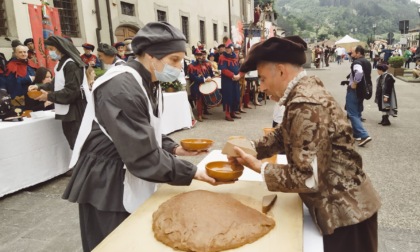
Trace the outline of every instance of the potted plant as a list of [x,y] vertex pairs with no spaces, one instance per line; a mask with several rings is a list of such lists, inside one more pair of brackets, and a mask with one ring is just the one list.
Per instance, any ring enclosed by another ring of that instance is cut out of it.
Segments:
[[182,90],[182,84],[177,80],[176,80],[172,82],[160,82],[162,90],[164,90],[166,92],[176,92]]
[[390,66],[388,70],[388,72],[394,75],[395,76],[403,76],[404,74],[404,70],[402,67],[404,64],[404,57],[400,56],[394,56],[389,58],[388,62]]

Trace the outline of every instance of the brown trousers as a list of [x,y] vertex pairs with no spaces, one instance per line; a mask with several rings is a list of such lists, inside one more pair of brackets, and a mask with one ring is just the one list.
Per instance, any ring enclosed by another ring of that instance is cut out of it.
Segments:
[[334,230],[334,233],[330,235],[323,235],[324,248],[324,252],[377,252],[378,246],[377,214],[376,212],[373,216],[362,222],[357,224],[339,228]]

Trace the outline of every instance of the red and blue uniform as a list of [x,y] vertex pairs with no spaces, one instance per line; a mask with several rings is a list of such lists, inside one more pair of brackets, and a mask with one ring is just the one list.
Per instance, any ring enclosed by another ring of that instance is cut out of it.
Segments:
[[204,83],[206,78],[210,77],[213,78],[214,76],[211,65],[208,62],[204,61],[201,64],[199,61],[195,61],[189,65],[188,68],[188,73],[190,80],[192,84],[190,87],[191,93],[192,98],[196,101],[198,116],[202,116],[203,108],[203,95],[200,93],[199,88],[200,84]]
[[[6,73],[4,74],[3,81],[0,80],[0,87],[6,90],[11,96],[12,100],[19,96],[24,96],[28,90],[28,86],[32,84],[32,80],[31,80],[30,76],[35,76],[35,70],[28,65],[28,60],[23,60],[13,59],[7,63],[6,68]],[[23,103],[22,106],[17,107],[23,107]]]
[[100,67],[100,62],[97,57],[96,55],[92,54],[88,55],[86,54],[82,54],[81,57],[82,61],[87,65],[89,66],[89,62],[93,61],[94,62],[95,62],[94,68]]
[[239,74],[239,69],[240,69],[239,65],[238,60],[235,53],[229,54],[225,52],[219,57],[219,70],[221,70],[221,76],[222,90],[221,88],[222,95],[223,111],[233,113],[239,109],[240,89],[239,81],[231,80],[235,75]]

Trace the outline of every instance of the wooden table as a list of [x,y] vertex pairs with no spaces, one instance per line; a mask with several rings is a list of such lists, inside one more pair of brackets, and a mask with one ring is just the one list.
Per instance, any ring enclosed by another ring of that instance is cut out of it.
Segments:
[[[132,214],[116,229],[93,250],[97,252],[108,252],[122,251],[126,252],[135,251],[146,251],[159,252],[174,251],[173,249],[156,240],[152,230],[152,215],[163,202],[180,193],[200,189],[221,193],[229,194],[243,203],[260,211],[261,211],[261,205],[262,197],[272,193],[267,191],[266,186],[263,182],[255,181],[238,181],[233,184],[217,186],[215,187],[203,182],[193,181],[190,187],[186,186],[178,187],[167,185],[163,185],[141,206]],[[246,251],[253,252],[257,251],[298,252],[303,252],[303,223],[302,202],[297,194],[277,193],[278,199],[268,215],[276,220],[276,224],[275,228],[262,238],[252,243],[230,251]]]

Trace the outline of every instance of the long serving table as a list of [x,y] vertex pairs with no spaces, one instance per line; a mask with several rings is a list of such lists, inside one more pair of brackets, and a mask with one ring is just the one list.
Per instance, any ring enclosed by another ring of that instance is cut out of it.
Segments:
[[168,134],[181,129],[188,128],[192,128],[192,121],[190,109],[190,105],[188,101],[188,96],[186,91],[178,91],[180,92],[168,93],[163,93],[164,104],[162,118],[162,134]]
[[[30,118],[26,118],[21,122],[0,122],[0,197],[30,186],[43,182],[62,174],[69,170],[68,166],[71,155],[71,151],[62,131],[61,120],[54,120],[55,114],[53,111],[45,111],[45,116],[37,119]],[[184,90],[176,93],[164,93],[164,112],[162,116],[162,133],[167,134],[185,128],[190,128],[192,123],[187,94]]]
[[[232,184],[213,186],[203,182],[195,181],[189,186],[179,186],[161,185],[157,191],[118,227],[94,249],[94,252],[121,251],[154,251],[165,252],[174,250],[155,240],[152,228],[152,215],[163,202],[180,193],[199,189],[222,193],[227,193],[246,204],[259,210],[261,209],[261,204],[262,196],[274,193],[268,191],[260,175],[254,172],[249,169],[245,169],[239,181]],[[304,215],[302,209],[302,203],[297,193],[277,193],[278,198],[272,209],[267,214],[276,220],[276,227],[262,238],[252,243],[230,251],[246,251],[252,252],[256,251],[297,252],[323,252],[323,242],[322,237],[316,229],[309,216]],[[220,150],[213,150],[197,165],[199,169],[203,169],[208,162],[226,160],[226,156],[222,154]],[[278,163],[286,163],[286,158],[282,155],[278,155]]]
[[43,182],[68,171],[68,166],[71,154],[71,151],[62,131],[61,121],[54,119],[55,113],[51,111],[45,111],[45,117],[36,119],[26,118],[21,122],[0,122],[0,197],[27,187]]

